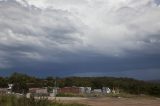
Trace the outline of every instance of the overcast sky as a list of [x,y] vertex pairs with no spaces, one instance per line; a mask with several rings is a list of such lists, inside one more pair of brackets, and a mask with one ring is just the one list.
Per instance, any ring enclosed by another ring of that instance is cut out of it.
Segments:
[[160,79],[160,0],[0,0],[0,76],[9,75],[14,72],[19,72],[42,77],[47,76],[104,76],[129,77],[147,80],[156,79]]

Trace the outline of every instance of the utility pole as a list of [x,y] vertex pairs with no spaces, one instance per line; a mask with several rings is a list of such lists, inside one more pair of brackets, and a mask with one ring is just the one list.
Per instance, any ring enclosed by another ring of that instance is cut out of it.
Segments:
[[57,79],[55,77],[54,88],[55,98],[56,100],[57,90],[57,80],[56,82]]

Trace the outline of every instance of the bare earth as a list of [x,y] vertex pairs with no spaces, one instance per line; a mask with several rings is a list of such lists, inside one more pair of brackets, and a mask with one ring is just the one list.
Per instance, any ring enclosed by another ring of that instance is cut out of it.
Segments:
[[86,98],[70,97],[58,97],[60,98],[56,98],[56,100],[67,103],[77,103],[86,104],[92,106],[160,106],[160,98],[112,98],[108,97],[104,98]]

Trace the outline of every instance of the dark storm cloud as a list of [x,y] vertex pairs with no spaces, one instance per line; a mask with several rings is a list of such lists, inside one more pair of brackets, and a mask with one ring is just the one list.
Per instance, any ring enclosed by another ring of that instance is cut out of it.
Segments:
[[107,76],[132,77],[140,79],[151,79],[158,78],[159,76],[158,72],[159,74],[160,65],[159,67],[160,61],[160,56],[144,56],[120,58],[115,58],[99,56],[93,57],[86,56],[80,57],[73,55],[72,56],[68,54],[67,56],[61,58],[65,61],[60,63],[54,62],[48,62],[42,61],[44,62],[27,61],[23,61],[23,62],[20,60],[13,65],[17,67],[12,67],[12,70],[16,70],[20,72],[21,72],[21,70],[26,73],[32,75],[36,75],[44,77],[45,76],[55,75],[56,76],[103,76]]
[[105,75],[114,76],[125,76],[144,79],[153,79],[154,77],[159,78],[160,66],[160,18],[159,20],[160,14],[159,0],[119,0],[115,1],[111,0],[62,0],[43,0],[39,1],[31,0],[0,0],[0,64],[1,74],[8,74],[14,71],[24,72],[29,74],[41,76],[51,75],[66,76],[78,75],[81,76],[89,75],[94,76],[101,76]]
[[160,0],[155,0],[155,2],[159,5],[160,4]]

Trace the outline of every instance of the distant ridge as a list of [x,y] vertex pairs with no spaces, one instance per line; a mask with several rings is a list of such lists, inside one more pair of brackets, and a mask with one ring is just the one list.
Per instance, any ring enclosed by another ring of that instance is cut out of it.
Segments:
[[160,79],[155,79],[157,80],[150,80],[147,82],[158,83],[160,84]]

